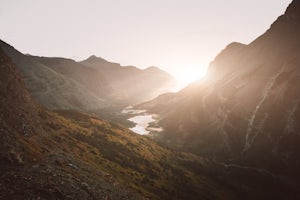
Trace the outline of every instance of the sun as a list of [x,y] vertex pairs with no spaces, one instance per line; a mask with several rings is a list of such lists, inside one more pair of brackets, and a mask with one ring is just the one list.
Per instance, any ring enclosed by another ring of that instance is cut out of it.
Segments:
[[177,86],[173,89],[179,91],[180,90],[190,84],[202,78],[206,75],[207,68],[205,67],[189,67],[191,68],[182,69],[182,68],[174,70],[174,72],[172,73],[177,81]]

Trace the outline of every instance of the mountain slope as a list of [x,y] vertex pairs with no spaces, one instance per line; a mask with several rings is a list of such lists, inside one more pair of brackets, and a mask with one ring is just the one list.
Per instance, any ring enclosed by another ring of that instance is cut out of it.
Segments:
[[73,60],[64,58],[56,58],[42,57],[33,56],[29,57],[39,62],[48,67],[56,72],[61,74],[76,81],[92,92],[97,96],[105,98],[108,98],[110,93],[112,92],[112,89],[103,75],[97,71],[93,69],[85,67],[85,66],[78,63]]
[[34,99],[45,106],[50,109],[65,109],[88,110],[100,109],[101,108],[106,107],[111,104],[100,96],[89,90],[86,86],[71,78],[67,76],[52,69],[29,56],[24,55],[9,45],[1,41],[0,45],[8,56],[10,56],[22,75],[26,84],[27,88],[29,89],[30,93]]
[[215,59],[210,65],[207,78],[186,88],[177,94],[172,95],[163,101],[157,99],[142,106],[156,112],[163,106],[161,123],[166,131],[162,134],[163,140],[179,146],[184,149],[222,161],[269,170],[275,174],[286,176],[288,180],[299,184],[300,176],[299,148],[300,140],[300,109],[299,105],[300,97],[300,42],[299,38],[300,32],[300,1],[293,1],[284,14],[278,18],[267,32],[248,45],[233,43],[226,47]]
[[118,64],[108,62],[103,59],[92,56],[88,59],[82,62],[75,62],[74,60],[63,58],[55,58],[31,56],[22,54],[11,46],[0,40],[0,45],[8,56],[12,58],[17,67],[20,71],[29,90],[34,99],[49,109],[69,109],[90,112],[96,112],[100,113],[104,110],[110,110],[118,107],[136,103],[153,98],[162,93],[171,89],[175,80],[167,73],[155,67],[150,67],[144,70],[129,66],[123,68]]
[[112,87],[115,91],[115,98],[120,99],[126,100],[132,103],[136,103],[151,99],[165,92],[170,91],[174,84],[174,78],[166,72],[156,67],[150,67],[146,69],[142,70],[132,66],[122,66],[117,63],[112,63],[100,58],[93,55],[87,59],[79,63],[97,70],[106,77]]
[[212,163],[191,154],[175,152],[161,146],[147,138],[136,134],[118,125],[98,119],[94,116],[72,111],[60,111],[56,113],[50,112],[32,101],[18,72],[10,60],[0,48],[0,102],[1,119],[0,124],[0,161],[0,171],[1,175],[0,184],[0,199],[7,199],[143,199],[149,198],[154,199],[197,199],[201,198],[210,199],[220,199],[225,198],[236,199],[237,195],[248,196],[245,189],[238,184],[230,181],[218,180],[211,175]]
[[[71,137],[67,137],[68,131],[79,131],[80,127],[75,124],[72,127],[65,119],[47,111],[32,101],[18,72],[10,60],[0,48],[0,63],[1,67],[0,76],[0,96],[1,104],[0,109],[1,113],[0,118],[0,135],[1,139],[0,152],[1,167],[0,194],[0,199],[22,199],[26,198],[51,199],[107,199],[109,196],[115,199],[122,198],[135,199],[140,196],[127,189],[121,187],[115,187],[113,182],[114,180],[109,174],[105,175],[104,172],[81,160],[70,154],[70,148],[66,145]],[[111,191],[112,187],[116,191]],[[90,170],[88,173],[84,170]]]

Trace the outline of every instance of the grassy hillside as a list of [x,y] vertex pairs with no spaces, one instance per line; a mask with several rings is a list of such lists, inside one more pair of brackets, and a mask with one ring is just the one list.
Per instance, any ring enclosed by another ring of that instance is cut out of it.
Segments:
[[[160,146],[148,138],[137,135],[124,128],[116,124],[105,122],[93,117],[73,112],[62,111],[58,113],[68,117],[72,121],[65,121],[69,126],[74,127],[73,134],[71,135],[72,139],[66,140],[70,142],[64,147],[81,160],[83,160],[112,175],[119,182],[127,187],[139,192],[143,196],[160,199],[166,199],[170,198],[177,199],[199,199],[199,197],[212,198],[221,198],[224,192],[224,187],[213,181],[208,176],[197,174],[199,172],[194,170],[193,166],[199,169],[207,167],[206,161],[190,154],[175,152]],[[80,124],[80,126],[74,126],[74,124]],[[70,138],[70,135],[65,136]]]
[[[91,116],[71,111],[60,111],[59,114],[41,111],[39,115],[40,132],[31,134],[26,136],[14,134],[14,138],[10,140],[4,137],[6,144],[13,140],[15,145],[9,147],[7,154],[3,158],[1,171],[2,175],[0,193],[4,196],[9,196],[14,198],[23,197],[62,198],[68,197],[79,199],[98,198],[102,199],[109,197],[114,199],[125,198],[136,198],[147,197],[153,199],[197,199],[201,197],[207,199],[220,199],[224,196],[232,199],[233,191],[215,181],[209,176],[205,174],[205,169],[209,166],[206,161],[190,154],[175,152],[160,146],[149,139],[135,134],[126,129],[114,124],[103,121]],[[68,119],[61,116],[62,115],[68,117]],[[2,135],[9,133],[5,131]]]

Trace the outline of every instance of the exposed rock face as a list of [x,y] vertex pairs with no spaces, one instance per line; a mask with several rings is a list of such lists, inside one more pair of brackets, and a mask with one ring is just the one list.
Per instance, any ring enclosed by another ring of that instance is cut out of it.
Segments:
[[300,164],[299,160],[300,152],[299,146],[300,142],[300,41],[300,1],[293,1],[284,15],[277,20],[266,33],[248,45],[244,45],[236,43],[231,44],[222,51],[210,65],[208,77],[199,83],[192,85],[171,97],[174,101],[171,105],[167,105],[162,102],[156,103],[152,108],[165,106],[164,117],[161,122],[166,131],[165,136],[169,139],[186,149],[221,160],[228,160],[250,166],[268,169],[275,173],[288,175],[294,178],[300,179]]

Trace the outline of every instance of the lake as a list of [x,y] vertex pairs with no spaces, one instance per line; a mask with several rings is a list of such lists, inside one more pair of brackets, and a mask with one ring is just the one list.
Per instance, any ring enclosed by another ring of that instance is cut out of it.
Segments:
[[142,135],[146,135],[150,133],[151,131],[156,132],[161,132],[163,129],[160,127],[154,127],[150,126],[151,123],[156,122],[157,122],[157,115],[151,114],[146,113],[146,110],[136,110],[132,108],[132,106],[126,108],[121,112],[124,114],[130,114],[137,115],[128,119],[128,120],[135,123],[135,127],[129,129],[136,133]]

